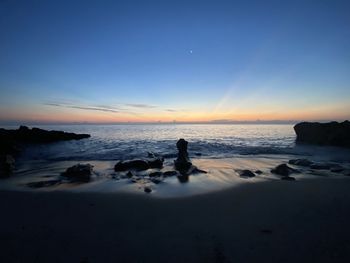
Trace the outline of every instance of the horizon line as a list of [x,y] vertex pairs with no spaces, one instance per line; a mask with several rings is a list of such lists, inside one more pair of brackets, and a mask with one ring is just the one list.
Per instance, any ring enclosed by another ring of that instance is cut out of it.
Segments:
[[74,122],[54,121],[30,121],[4,120],[0,120],[0,125],[12,126],[29,125],[27,126],[38,125],[146,125],[148,124],[153,125],[157,125],[165,124],[163,125],[175,124],[173,125],[182,124],[220,124],[218,125],[225,124],[296,124],[302,122],[330,122],[335,121],[340,122],[347,121],[344,119],[335,119],[331,120],[327,119],[321,119],[317,120],[254,120],[256,121],[248,120],[242,120],[238,121],[232,120],[223,120],[201,121],[145,121],[138,121],[116,122],[100,122],[78,121]]

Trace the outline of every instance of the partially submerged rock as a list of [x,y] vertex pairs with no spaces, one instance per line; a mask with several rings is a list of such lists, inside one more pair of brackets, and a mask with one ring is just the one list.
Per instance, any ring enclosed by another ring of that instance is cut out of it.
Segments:
[[144,192],[149,193],[153,192],[152,191],[152,189],[151,188],[146,186],[145,188],[144,186]]
[[174,163],[176,170],[180,171],[181,174],[186,173],[191,168],[192,164],[189,158],[187,150],[188,143],[187,141],[183,139],[179,139],[176,144],[178,151],[177,159],[174,162]]
[[350,147],[350,121],[345,121],[340,123],[336,122],[322,123],[312,122],[314,123],[308,122],[297,123],[294,127],[297,136],[296,141],[298,143],[307,143],[321,145],[330,145],[344,147]]
[[185,174],[181,174],[177,176],[177,180],[178,179],[180,183],[187,183],[189,180],[189,175]]
[[174,176],[178,175],[178,172],[176,171],[165,171],[163,174],[163,176],[168,177]]
[[241,177],[246,178],[250,178],[255,177],[255,174],[251,171],[246,169],[244,170],[236,170],[240,176]]
[[72,180],[85,182],[89,181],[92,174],[93,168],[93,166],[89,164],[78,164],[71,167],[67,168],[67,170],[63,173],[61,175],[68,178]]
[[148,160],[138,159],[132,160],[120,161],[115,165],[114,170],[117,171],[121,171],[134,170],[139,171],[146,170],[152,168],[162,168],[163,166],[164,159],[162,158],[155,158]]
[[286,164],[281,164],[275,167],[275,168],[271,170],[272,173],[284,176],[287,176],[292,173],[299,173],[299,171],[290,167]]
[[163,176],[163,173],[159,171],[155,172],[153,172],[149,174],[149,177],[158,177]]
[[149,168],[156,168],[161,169],[163,167],[164,159],[165,158],[159,157],[157,158],[155,158],[148,160]]

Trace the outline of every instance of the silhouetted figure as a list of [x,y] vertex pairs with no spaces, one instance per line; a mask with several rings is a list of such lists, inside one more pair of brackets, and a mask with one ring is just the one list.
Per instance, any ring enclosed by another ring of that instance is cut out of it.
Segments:
[[178,149],[178,155],[176,160],[174,161],[175,167],[181,174],[186,174],[188,171],[192,166],[192,164],[188,156],[187,147],[188,143],[187,141],[183,139],[179,139],[176,145]]

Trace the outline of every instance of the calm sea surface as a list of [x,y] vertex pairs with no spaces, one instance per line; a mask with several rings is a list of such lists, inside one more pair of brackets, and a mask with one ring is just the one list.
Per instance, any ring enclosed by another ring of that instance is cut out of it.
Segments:
[[239,154],[272,154],[285,153],[290,151],[294,148],[295,134],[292,125],[222,125],[217,124],[213,125],[203,124],[163,124],[157,125],[151,124],[149,125],[70,125],[36,126],[44,129],[53,130],[59,130],[78,133],[86,133],[91,134],[91,138],[77,141],[69,141],[43,145],[26,150],[24,156],[33,159],[60,160],[108,160],[125,159],[145,157],[149,152],[171,158],[176,157],[176,142],[179,138],[183,138],[189,141],[189,150],[190,156],[200,156],[217,158],[228,157]]

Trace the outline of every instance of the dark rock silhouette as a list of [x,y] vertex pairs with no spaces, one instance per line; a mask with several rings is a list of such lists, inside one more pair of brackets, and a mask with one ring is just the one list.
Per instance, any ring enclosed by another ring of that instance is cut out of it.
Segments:
[[0,141],[11,141],[15,142],[36,143],[46,143],[59,141],[70,140],[77,140],[85,138],[89,138],[91,136],[88,134],[81,134],[69,133],[61,131],[49,131],[37,128],[33,128],[31,129],[25,126],[21,126],[16,130],[12,130],[0,129]]
[[0,178],[9,176],[12,172],[14,168],[14,158],[20,151],[20,144],[22,145],[30,143],[48,143],[60,141],[73,140],[77,140],[90,137],[90,135],[86,134],[81,134],[69,133],[61,131],[47,131],[42,129],[36,128],[29,129],[29,128],[25,126],[21,126],[16,130],[8,130],[0,128]]
[[144,186],[144,192],[149,193],[153,192],[152,191],[152,189],[151,188],[146,186],[145,188]]
[[239,173],[240,177],[246,178],[250,178],[255,177],[255,175],[252,171],[248,170],[235,170]]
[[178,179],[180,183],[187,183],[189,180],[189,175],[187,174],[181,174],[177,176],[177,180]]
[[9,154],[5,154],[7,155],[0,156],[0,178],[5,178],[10,176],[15,166],[15,161],[13,157]]
[[188,156],[187,148],[188,144],[188,142],[187,141],[183,139],[179,139],[176,144],[178,151],[177,159],[174,162],[176,170],[180,171],[180,173],[185,173],[191,168],[192,164]]
[[167,177],[174,176],[178,175],[178,172],[176,171],[167,171],[163,173],[163,176]]
[[187,150],[188,142],[182,138],[178,140],[176,145],[178,150],[177,158],[174,162],[175,169],[181,174],[177,176],[180,182],[186,182],[190,179],[187,177],[191,174],[200,173],[207,173],[207,172],[197,168],[196,166],[192,165],[192,163],[189,158]]
[[61,175],[70,179],[76,181],[86,182],[89,181],[92,174],[93,168],[93,166],[89,164],[78,164],[71,167],[67,168],[67,170],[63,173]]
[[275,167],[275,168],[271,170],[272,173],[277,174],[283,176],[287,176],[292,173],[299,173],[299,171],[288,166],[289,165],[283,164],[281,164]]
[[120,161],[115,165],[114,170],[117,171],[135,170],[139,171],[146,170],[152,168],[162,168],[163,166],[164,159],[162,158],[155,158],[148,160],[138,159],[132,160]]
[[157,172],[153,172],[149,174],[149,177],[159,177],[163,175],[163,173],[158,171]]
[[294,126],[295,131],[297,136],[296,141],[298,143],[305,143],[321,145],[330,145],[344,147],[350,147],[350,121],[345,121],[340,123],[336,122],[322,123],[313,122],[315,123],[305,122],[299,123]]
[[157,158],[155,158],[148,160],[149,167],[152,168],[157,168],[161,169],[163,167],[164,159],[165,158],[159,157]]
[[116,164],[114,168],[115,171],[125,171],[130,169],[139,170],[145,170],[149,169],[149,165],[147,161],[139,159],[135,160],[133,160],[121,161]]

